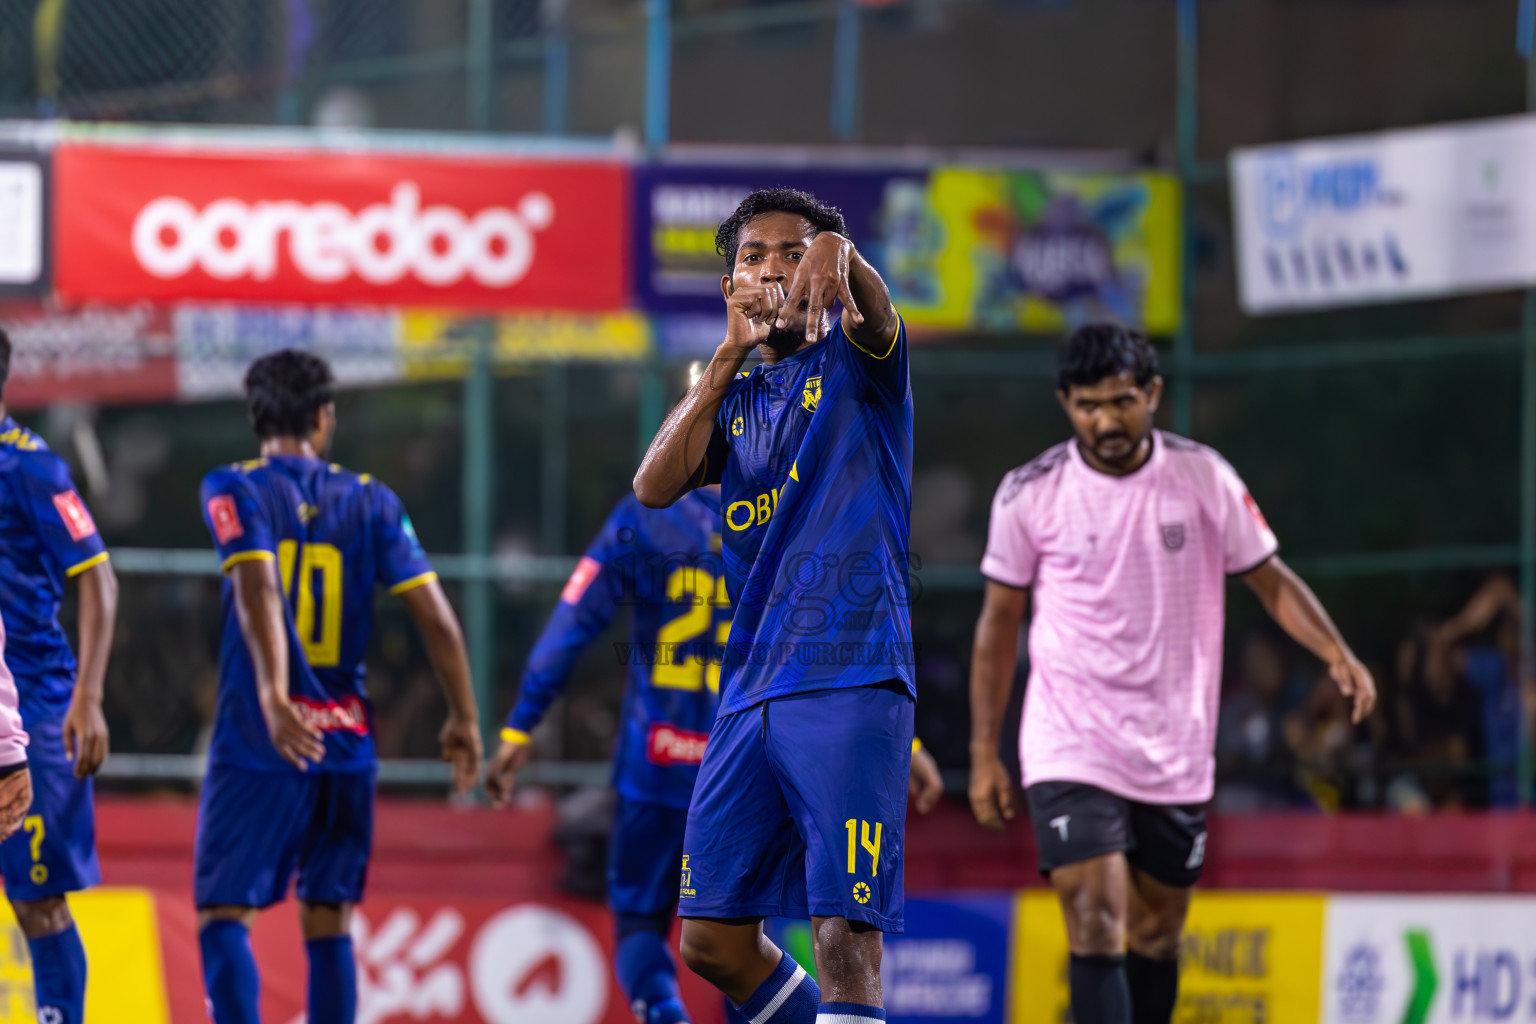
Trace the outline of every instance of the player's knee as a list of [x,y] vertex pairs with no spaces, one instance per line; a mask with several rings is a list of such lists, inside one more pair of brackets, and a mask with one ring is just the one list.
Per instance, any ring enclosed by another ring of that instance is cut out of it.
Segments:
[[1125,951],[1127,935],[1124,908],[1109,898],[1108,894],[1086,886],[1070,894],[1063,902],[1063,911],[1071,917],[1072,952],[1081,955],[1117,955]]
[[839,918],[825,918],[814,922],[818,973],[825,989],[838,992],[867,992],[872,984],[878,989],[883,945],[882,933],[866,923]]
[[1170,961],[1178,958],[1181,949],[1184,927],[1184,915],[1181,910],[1171,910],[1158,913],[1150,912],[1139,915],[1127,925],[1127,944],[1131,950],[1146,958],[1161,961]]
[[306,941],[346,935],[350,934],[350,925],[352,904],[339,903],[301,901],[299,905],[301,930]]
[[683,920],[679,950],[680,958],[691,971],[718,987],[724,988],[740,971],[742,966],[731,943],[704,922],[689,920]]
[[26,937],[30,939],[40,938],[66,931],[73,923],[67,900],[62,896],[54,896],[32,901],[12,901],[12,907],[20,927]]

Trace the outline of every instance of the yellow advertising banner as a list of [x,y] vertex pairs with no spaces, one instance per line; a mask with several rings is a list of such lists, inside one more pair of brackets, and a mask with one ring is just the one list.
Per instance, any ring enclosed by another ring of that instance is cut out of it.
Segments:
[[[68,900],[88,955],[89,975],[85,1012],[92,1024],[169,1024],[169,1016],[153,895],[146,890],[103,888],[72,895]],[[37,1024],[28,945],[7,902],[0,901],[0,1020],[20,1024]]]
[[[1180,996],[1173,1024],[1315,1024],[1319,1021],[1321,965],[1326,899],[1322,894],[1283,893],[1196,892],[1183,944]],[[1061,1024],[1070,1020],[1067,980],[1068,950],[1061,912],[1053,891],[1028,889],[1018,896],[1015,918],[1012,1024]]]
[[[605,314],[535,313],[497,316],[493,363],[500,366],[575,360],[638,362],[646,358],[653,350],[649,320],[641,313],[622,312]],[[459,378],[465,374],[470,358],[473,320],[461,314],[409,310],[401,314],[399,339],[404,375],[408,379]]]
[[1172,334],[1179,326],[1181,190],[1175,177],[1158,173],[1087,173],[942,167],[934,170],[926,183],[889,189],[882,213],[885,235],[884,270],[897,304],[911,325],[949,330],[979,330],[1054,333],[1082,321],[1115,319],[1154,334]]

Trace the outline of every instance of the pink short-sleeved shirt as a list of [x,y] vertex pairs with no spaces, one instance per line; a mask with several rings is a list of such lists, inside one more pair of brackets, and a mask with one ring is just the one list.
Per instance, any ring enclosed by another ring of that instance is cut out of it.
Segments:
[[25,761],[28,737],[25,731],[19,709],[19,697],[13,676],[4,660],[5,639],[3,622],[0,622],[0,767],[8,767]]
[[1074,441],[1059,444],[1003,479],[994,500],[982,573],[995,582],[1032,590],[1033,615],[1029,636],[1031,666],[1020,742],[1025,786],[1053,780],[1085,783],[1145,804],[1195,804],[1210,800],[1214,787],[1214,745],[1221,676],[1226,576],[1254,569],[1277,553],[1278,543],[1237,473],[1214,450],[1174,435],[1154,431],[1152,456],[1136,473],[1117,478],[1088,467]]

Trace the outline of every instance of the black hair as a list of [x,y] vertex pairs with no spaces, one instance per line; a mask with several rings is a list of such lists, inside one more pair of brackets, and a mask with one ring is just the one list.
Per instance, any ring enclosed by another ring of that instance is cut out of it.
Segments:
[[252,427],[259,439],[278,437],[305,437],[315,428],[320,410],[332,401],[333,374],[324,360],[310,353],[287,349],[261,357],[251,365],[244,379],[244,384]]
[[0,326],[0,397],[3,397],[4,388],[8,380],[12,350],[11,340],[4,328]]
[[803,216],[819,234],[825,230],[847,235],[846,221],[840,209],[822,202],[809,193],[792,188],[778,187],[754,191],[743,199],[734,212],[719,225],[715,238],[716,251],[725,259],[728,272],[735,267],[741,229],[754,218],[765,213],[782,212]]
[[1081,326],[1071,333],[1060,353],[1057,383],[1060,390],[1066,392],[1073,386],[1091,386],[1108,377],[1131,373],[1139,387],[1146,388],[1158,374],[1158,356],[1155,348],[1145,336],[1138,332],[1118,324],[1100,323]]

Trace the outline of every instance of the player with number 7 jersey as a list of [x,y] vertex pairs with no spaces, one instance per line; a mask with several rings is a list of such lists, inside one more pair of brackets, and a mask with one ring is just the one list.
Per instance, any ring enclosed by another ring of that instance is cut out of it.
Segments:
[[479,731],[462,634],[399,499],[383,483],[324,460],[336,424],[329,367],[313,355],[285,350],[253,363],[245,382],[261,457],[215,470],[204,479],[200,503],[225,574],[218,710],[201,799],[195,857],[195,889],[206,990],[214,1019],[223,1024],[258,1021],[258,983],[248,932],[256,911],[284,899],[295,876],[310,968],[308,1018],[314,1024],[350,1024],[356,1014],[356,974],[349,929],[350,910],[362,898],[371,846],[376,761],[372,710],[365,688],[364,657],[373,623],[375,590],[403,596],[451,707],[441,741],[461,793],[472,787],[479,773]]

